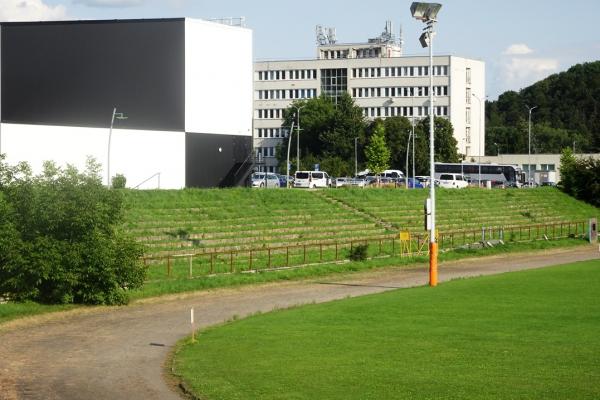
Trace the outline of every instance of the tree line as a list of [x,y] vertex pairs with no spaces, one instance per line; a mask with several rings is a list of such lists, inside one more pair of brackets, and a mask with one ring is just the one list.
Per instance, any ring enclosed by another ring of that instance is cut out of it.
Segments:
[[517,92],[508,91],[499,96],[498,100],[486,103],[486,154],[493,155],[497,153],[523,154],[528,152],[528,126],[529,108],[537,107],[532,111],[532,153],[561,153],[564,148],[571,148],[577,153],[600,152],[600,61],[575,65],[564,72],[553,75]]

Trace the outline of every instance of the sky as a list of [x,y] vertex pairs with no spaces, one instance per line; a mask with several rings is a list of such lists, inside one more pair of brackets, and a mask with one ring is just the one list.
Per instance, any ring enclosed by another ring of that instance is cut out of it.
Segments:
[[[247,28],[253,29],[255,60],[274,59],[302,59],[315,57],[315,25],[336,28],[338,43],[358,43],[377,36],[384,30],[386,20],[392,20],[396,34],[402,26],[405,55],[426,55],[428,50],[422,49],[418,41],[424,24],[411,18],[410,7],[412,1],[394,0],[303,0],[299,1],[279,0],[222,0],[216,1],[194,0],[0,0],[0,21],[20,21],[186,17],[207,19],[229,17],[244,17]],[[437,34],[434,41],[434,54],[452,55],[483,60],[486,64],[486,89],[489,100],[495,100],[503,91],[521,89],[554,73],[564,71],[576,63],[600,60],[600,31],[597,27],[596,16],[600,14],[600,0],[441,0],[442,8],[438,15]]]

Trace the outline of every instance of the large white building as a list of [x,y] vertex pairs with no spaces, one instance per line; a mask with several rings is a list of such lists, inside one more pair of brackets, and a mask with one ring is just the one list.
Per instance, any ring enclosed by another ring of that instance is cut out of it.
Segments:
[[[104,174],[124,174],[129,186],[170,188],[231,186],[243,184],[252,167],[252,31],[243,27],[187,18],[168,19],[26,22],[0,23],[1,69],[0,150],[11,164],[27,160],[38,173],[44,160],[84,167],[87,156],[92,156],[105,167]],[[114,119],[114,129],[108,142],[114,108],[128,119]]]
[[[365,116],[370,119],[394,116],[405,116],[409,118],[423,118],[428,115],[429,103],[429,56],[403,56],[401,41],[397,41],[391,31],[391,25],[388,21],[382,35],[365,43],[353,44],[337,44],[331,29],[327,35],[317,26],[317,58],[306,60],[267,61],[254,62],[254,147],[257,158],[262,161],[257,168],[261,170],[276,171],[276,147],[287,135],[287,131],[282,128],[283,110],[296,100],[318,97],[323,93],[333,96],[346,91],[363,110]],[[454,134],[458,144],[458,152],[468,157],[483,155],[484,150],[485,66],[483,61],[447,55],[434,55],[433,65],[435,105],[435,115],[449,118],[454,128]]]

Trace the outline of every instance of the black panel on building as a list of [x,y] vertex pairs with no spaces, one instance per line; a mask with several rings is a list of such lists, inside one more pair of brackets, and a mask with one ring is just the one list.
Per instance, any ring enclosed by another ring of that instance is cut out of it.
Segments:
[[186,133],[186,187],[222,187],[239,186],[245,184],[253,166],[251,157],[252,151],[252,137],[248,136],[218,135],[210,134]]
[[108,127],[114,106],[127,115],[129,119],[119,122],[120,128],[174,131],[185,131],[185,19],[160,20],[90,21],[18,23],[3,23],[1,32],[2,104],[1,122],[9,123],[96,127]]

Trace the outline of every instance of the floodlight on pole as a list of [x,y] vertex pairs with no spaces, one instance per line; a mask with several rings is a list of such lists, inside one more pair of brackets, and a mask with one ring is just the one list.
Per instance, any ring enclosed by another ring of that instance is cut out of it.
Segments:
[[117,109],[118,108],[114,107],[112,115],[110,127],[108,140],[107,163],[107,187],[110,188],[111,186],[110,171],[110,167],[111,155],[110,157],[111,149],[111,144],[112,132],[115,119],[124,120],[128,118],[121,112],[117,113]]
[[528,115],[529,113],[528,120],[528,187],[532,187],[531,176],[531,123],[532,111],[537,108],[537,106],[531,107],[530,108],[527,104],[526,107],[528,110]]
[[429,228],[430,232],[429,263],[429,286],[437,286],[437,260],[438,246],[436,240],[435,217],[435,168],[434,157],[435,153],[434,136],[434,106],[433,83],[433,50],[434,24],[437,20],[436,18],[442,4],[437,3],[413,2],[410,8],[412,16],[416,19],[420,20],[426,24],[425,33],[420,37],[420,41],[423,47],[429,47],[429,56],[430,62],[429,68],[430,86],[429,90],[430,100],[429,108],[430,126],[430,193],[429,206],[430,221]]

